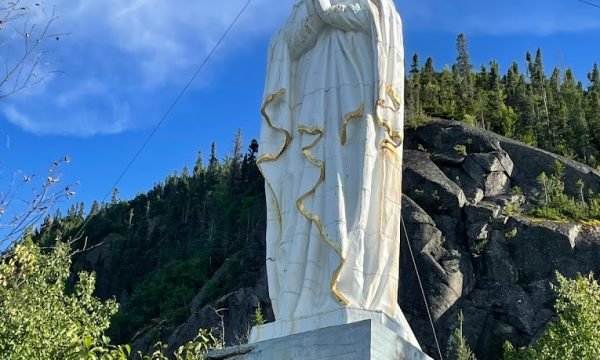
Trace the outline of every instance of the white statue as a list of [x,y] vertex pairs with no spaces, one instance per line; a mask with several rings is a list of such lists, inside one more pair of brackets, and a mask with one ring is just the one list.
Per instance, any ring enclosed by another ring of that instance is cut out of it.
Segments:
[[264,119],[261,133],[259,166],[266,180],[267,206],[267,265],[269,290],[276,321],[269,329],[253,330],[251,342],[369,318],[381,321],[418,347],[417,342],[397,303],[399,268],[404,77],[404,56],[401,21],[392,0],[301,0],[294,6],[293,13],[271,43],[262,115]]

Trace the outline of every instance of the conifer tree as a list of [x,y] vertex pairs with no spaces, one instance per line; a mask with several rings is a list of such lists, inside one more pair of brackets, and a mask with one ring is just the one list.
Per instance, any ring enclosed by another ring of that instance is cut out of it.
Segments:
[[586,96],[586,118],[589,125],[590,142],[594,145],[595,151],[590,155],[594,157],[592,164],[592,166],[598,166],[597,162],[600,158],[598,154],[600,150],[600,72],[598,64],[594,64],[592,71],[588,75],[588,79],[590,83]]
[[446,66],[440,75],[439,82],[439,93],[438,91],[439,105],[438,114],[443,117],[451,119],[457,119],[458,111],[458,100],[454,91],[452,71]]
[[428,57],[426,60],[421,73],[421,92],[420,99],[422,102],[424,112],[433,116],[438,115],[439,108],[438,87],[436,79],[436,73],[434,67],[432,58]]
[[457,56],[455,66],[456,64],[456,71],[458,75],[457,84],[457,95],[459,102],[458,109],[460,116],[465,116],[463,115],[468,114],[472,111],[474,94],[472,70],[473,66],[470,62],[467,40],[465,35],[461,33],[458,35],[456,43]]
[[415,53],[412,58],[412,61],[410,69],[409,75],[406,82],[406,93],[407,113],[408,117],[407,121],[410,122],[415,118],[421,115],[422,111],[421,106],[420,96],[421,88],[421,83],[419,65],[419,59],[417,54]]
[[203,156],[202,151],[198,151],[197,156],[193,170],[193,176],[195,177],[199,177],[202,173],[204,170],[203,160]]

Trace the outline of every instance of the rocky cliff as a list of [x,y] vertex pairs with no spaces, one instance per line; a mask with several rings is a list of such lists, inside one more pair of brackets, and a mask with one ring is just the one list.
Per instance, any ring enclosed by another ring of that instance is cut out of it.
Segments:
[[[600,272],[600,227],[578,223],[556,222],[530,218],[517,210],[526,208],[541,195],[536,178],[542,172],[550,173],[556,160],[565,166],[565,190],[575,195],[579,179],[585,183],[585,188],[600,193],[600,173],[581,164],[500,136],[456,122],[435,120],[428,124],[405,132],[403,221],[409,238],[402,240],[400,304],[424,349],[435,358],[435,345],[423,298],[410,254],[412,249],[442,350],[447,355],[450,349],[449,339],[458,323],[457,316],[461,311],[464,315],[464,330],[466,338],[480,360],[501,358],[501,345],[508,339],[516,345],[526,345],[539,334],[552,317],[553,295],[550,285],[557,271],[571,277],[577,273]],[[199,327],[215,327],[223,330],[226,344],[245,342],[254,311],[260,304],[267,321],[272,321],[264,268],[256,277],[253,286],[239,288],[209,305],[205,301],[207,286],[200,290],[190,305],[191,316],[180,326],[159,324],[140,333],[135,339],[134,348],[149,348],[159,336],[174,347],[194,337]],[[213,279],[216,283],[223,274],[217,271]],[[256,256],[263,256],[264,249],[254,250]]]
[[[499,359],[502,345],[507,339],[517,345],[526,345],[540,333],[551,318],[554,297],[550,285],[557,271],[568,276],[600,270],[600,228],[576,223],[544,221],[520,214],[519,208],[525,209],[541,196],[536,178],[541,172],[551,173],[556,160],[565,166],[565,190],[575,195],[579,179],[584,182],[586,188],[596,192],[600,189],[600,173],[581,164],[500,136],[455,122],[436,120],[430,124],[407,132],[406,136],[403,211],[408,235],[424,285],[425,292],[443,349],[448,352],[450,335],[457,324],[457,314],[463,312],[465,337],[480,359]],[[407,248],[407,242],[403,241],[400,303],[423,346],[434,354],[434,344],[432,334]]]

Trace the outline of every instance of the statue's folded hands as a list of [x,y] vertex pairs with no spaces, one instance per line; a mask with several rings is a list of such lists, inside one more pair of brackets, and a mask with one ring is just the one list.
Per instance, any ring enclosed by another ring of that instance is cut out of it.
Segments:
[[351,3],[335,4],[332,5],[330,0],[313,0],[308,2],[313,4],[308,7],[313,6],[315,11],[324,22],[330,25],[347,31],[358,30],[368,31],[371,25],[369,7],[367,1],[356,1]]
[[326,24],[316,12],[314,7],[296,5],[281,34],[288,46],[292,59],[297,59],[315,46],[322,29]]

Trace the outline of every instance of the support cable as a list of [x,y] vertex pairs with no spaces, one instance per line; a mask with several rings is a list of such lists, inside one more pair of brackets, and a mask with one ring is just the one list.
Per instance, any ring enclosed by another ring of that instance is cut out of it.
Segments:
[[416,261],[406,227],[403,216],[401,216],[401,220],[402,226],[405,236],[409,251],[415,271],[425,306],[435,342],[440,360],[443,360],[443,358],[439,342],[437,336],[435,327],[430,310],[429,306],[421,279]]

